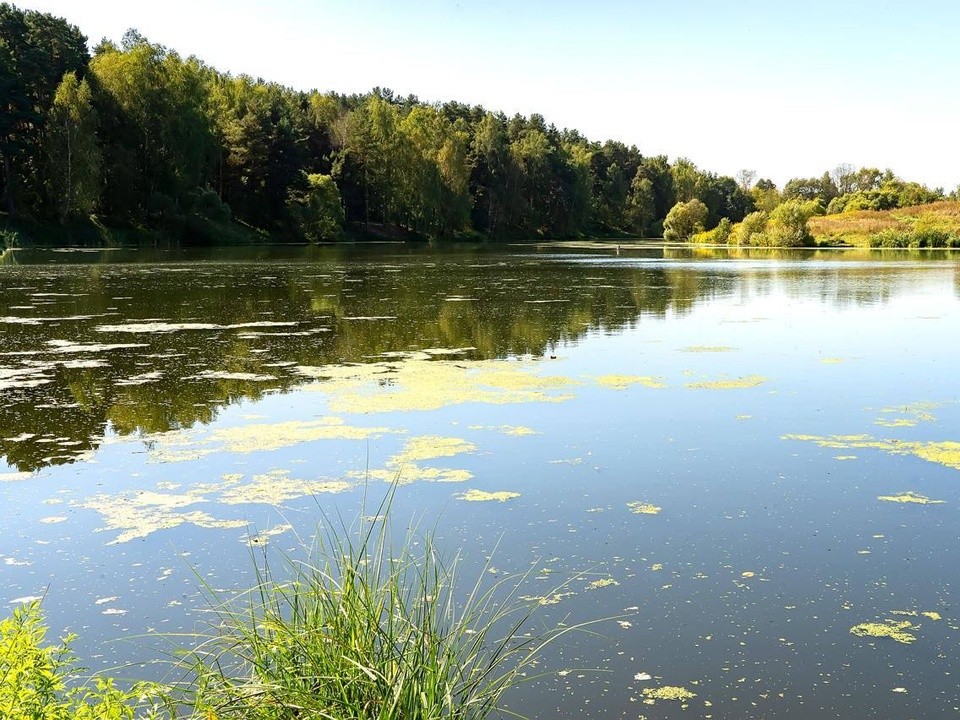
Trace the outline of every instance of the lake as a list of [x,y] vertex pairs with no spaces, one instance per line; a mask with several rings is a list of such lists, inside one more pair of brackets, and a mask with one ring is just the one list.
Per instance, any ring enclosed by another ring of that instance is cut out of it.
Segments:
[[[87,666],[130,678],[162,675],[162,654],[178,643],[163,634],[202,627],[210,618],[202,586],[225,594],[252,586],[257,553],[297,553],[326,516],[351,518],[398,480],[394,521],[434,529],[444,550],[461,554],[463,577],[529,572],[524,595],[540,599],[539,623],[601,621],[550,648],[538,669],[542,675],[510,696],[512,707],[531,717],[723,718],[950,717],[960,709],[960,537],[960,376],[956,366],[960,321],[960,261],[949,253],[719,251],[557,242],[538,246],[270,248],[193,251],[16,251],[0,264],[0,601],[8,611],[23,598],[40,597],[53,631],[79,633],[76,649]],[[656,699],[657,687],[685,688],[685,700]]]

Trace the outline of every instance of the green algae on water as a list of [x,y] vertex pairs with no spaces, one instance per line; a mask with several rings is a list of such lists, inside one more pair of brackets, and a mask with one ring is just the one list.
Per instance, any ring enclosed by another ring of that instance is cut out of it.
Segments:
[[940,500],[933,500],[926,496],[911,491],[907,491],[896,495],[878,496],[878,500],[897,503],[928,504],[942,504],[946,501]]
[[867,434],[821,436],[802,434],[785,434],[780,439],[814,442],[821,447],[833,449],[876,449],[899,455],[914,455],[922,459],[956,469],[960,469],[960,442],[952,441],[906,441],[893,439],[889,440],[877,439]]
[[521,496],[520,492],[502,491],[489,492],[476,489],[470,489],[464,493],[460,493],[456,497],[461,500],[472,502],[477,502],[492,501],[503,502],[514,499]]
[[662,686],[657,688],[644,688],[642,691],[644,697],[652,701],[658,700],[675,701],[685,701],[696,697],[696,694],[680,686]]
[[662,378],[650,376],[628,375],[604,375],[596,378],[596,382],[599,386],[615,390],[624,390],[632,385],[637,384],[647,388],[656,389],[662,389],[667,387]]
[[763,384],[767,381],[766,377],[758,375],[751,375],[735,378],[687,383],[686,388],[691,389],[718,390],[741,389],[757,387]]
[[903,644],[911,644],[916,640],[916,636],[910,631],[917,628],[909,621],[900,621],[888,620],[881,623],[875,622],[863,623],[853,626],[849,632],[859,637],[889,638]]
[[656,515],[660,513],[662,509],[661,507],[641,501],[632,501],[627,503],[627,506],[634,514]]

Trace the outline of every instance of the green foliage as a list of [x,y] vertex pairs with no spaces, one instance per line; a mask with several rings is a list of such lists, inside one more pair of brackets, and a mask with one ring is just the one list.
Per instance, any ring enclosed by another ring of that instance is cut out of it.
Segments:
[[55,92],[64,75],[71,72],[82,73],[87,64],[86,39],[75,26],[51,15],[30,10],[24,11],[4,2],[0,4],[0,199],[6,211],[12,215],[41,208],[43,195],[41,181],[45,164],[41,144],[44,121],[53,101]]
[[311,174],[305,177],[307,187],[302,191],[293,192],[288,203],[288,212],[294,231],[310,243],[340,240],[343,232],[343,211],[341,198],[335,182],[329,175]]
[[332,176],[342,201],[344,231],[363,225],[370,231],[390,236],[526,238],[576,236],[589,233],[695,234],[697,224],[680,232],[666,216],[679,203],[699,202],[707,209],[702,228],[715,228],[725,218],[735,223],[756,209],[772,213],[782,200],[818,200],[835,211],[906,206],[943,196],[915,183],[903,183],[889,171],[841,166],[821,177],[790,180],[781,195],[773,183],[742,170],[740,180],[701,170],[687,158],[643,157],[637,148],[616,141],[592,142],[574,130],[559,130],[539,115],[511,117],[458,103],[431,105],[378,88],[362,96],[299,91],[261,80],[218,72],[193,57],[184,58],[130,30],[119,44],[102,40],[89,59],[80,30],[53,16],[0,3],[0,199],[10,217],[43,222],[55,217],[66,229],[94,213],[105,227],[188,243],[230,242],[253,233],[298,238],[338,233],[328,223],[323,230],[299,217],[312,204],[307,176]]
[[742,222],[737,224],[733,229],[731,234],[730,243],[742,246],[760,246],[768,244],[765,234],[770,214],[762,210],[751,213],[744,218]]
[[810,246],[814,244],[813,238],[809,231],[807,223],[812,216],[824,214],[819,200],[789,200],[776,208],[770,215],[765,232],[766,240],[765,244],[777,247],[799,247]]
[[679,202],[670,210],[664,222],[664,239],[668,241],[688,241],[695,233],[703,232],[708,213],[708,207],[699,200],[693,199],[686,202]]
[[138,709],[142,718],[160,718],[159,691],[145,684],[126,692],[119,689],[111,679],[98,679],[91,685],[73,685],[78,669],[69,646],[75,637],[70,635],[53,644],[45,644],[47,628],[43,624],[38,601],[14,608],[12,616],[0,621],[0,718],[7,720],[133,720]]
[[45,143],[47,155],[48,194],[62,224],[70,217],[88,215],[94,211],[99,199],[102,157],[96,135],[98,121],[92,102],[92,93],[87,80],[78,81],[76,74],[71,72],[66,74],[57,89],[47,119]]
[[690,238],[691,242],[699,244],[720,245],[725,245],[730,242],[733,231],[733,224],[729,218],[722,218],[716,227],[711,230],[697,233]]

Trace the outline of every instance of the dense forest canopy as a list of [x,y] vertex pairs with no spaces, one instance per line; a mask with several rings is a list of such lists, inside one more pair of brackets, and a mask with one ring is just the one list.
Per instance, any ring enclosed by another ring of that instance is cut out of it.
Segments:
[[793,178],[782,189],[746,170],[734,178],[702,170],[689,160],[643,155],[636,146],[588,140],[575,130],[559,130],[539,115],[513,116],[455,102],[429,104],[379,88],[362,95],[296,91],[267,81],[220,72],[193,57],[184,58],[130,30],[118,45],[103,39],[89,55],[85,36],[66,20],[2,3],[0,11],[0,210],[8,220],[64,225],[83,221],[115,228],[147,228],[184,243],[218,242],[257,234],[278,239],[325,241],[341,239],[345,229],[391,236],[523,238],[618,234],[728,242],[731,237],[799,245],[809,242],[805,219],[826,212],[896,208],[944,199],[944,191],[899,179],[889,170],[840,166],[818,178]]

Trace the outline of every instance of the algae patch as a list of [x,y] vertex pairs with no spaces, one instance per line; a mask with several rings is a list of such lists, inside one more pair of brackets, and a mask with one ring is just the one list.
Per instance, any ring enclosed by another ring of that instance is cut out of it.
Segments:
[[640,501],[627,502],[627,506],[634,514],[656,515],[660,513],[662,509],[661,507],[648,503]]
[[876,449],[896,455],[913,455],[922,459],[956,469],[960,469],[960,442],[952,441],[905,441],[893,439],[889,440],[877,439],[867,434],[821,436],[801,434],[787,434],[780,437],[785,440],[794,440],[814,442],[821,447],[833,449]]
[[618,375],[614,374],[596,377],[596,382],[599,386],[615,390],[624,390],[633,385],[640,385],[643,387],[654,389],[662,389],[667,387],[662,378],[650,376],[628,375]]
[[456,497],[461,500],[472,502],[494,501],[503,502],[520,497],[521,493],[506,491],[501,491],[489,492],[476,489],[470,489],[464,493],[460,493]]
[[318,367],[300,366],[296,369],[304,376],[321,380],[307,389],[327,394],[331,411],[356,414],[408,411],[428,411],[463,403],[506,404],[537,402],[562,402],[572,399],[569,389],[580,384],[570,378],[538,374],[534,363],[515,361],[479,361],[434,359],[428,352],[407,354],[387,362],[350,365],[335,365]]
[[909,621],[900,621],[888,620],[884,622],[873,622],[863,623],[853,626],[849,632],[859,637],[889,638],[903,644],[909,644],[915,641],[916,637],[911,631],[917,628]]
[[450,457],[475,451],[477,447],[472,443],[459,438],[438,436],[419,436],[410,439],[405,445],[401,454],[392,458],[390,465],[400,465],[404,463],[443,457]]
[[689,389],[720,390],[741,389],[757,387],[763,384],[767,381],[766,377],[758,375],[751,375],[737,378],[723,379],[712,381],[705,381],[689,383],[685,386]]
[[896,495],[878,496],[878,500],[890,502],[901,503],[924,504],[922,505],[933,504],[942,504],[946,502],[942,500],[934,500],[926,496],[911,491],[907,491]]
[[645,698],[652,701],[658,700],[675,701],[685,701],[696,697],[696,694],[680,686],[662,686],[657,688],[644,688],[642,692]]
[[693,345],[680,348],[680,352],[695,353],[718,353],[735,351],[737,348],[730,346],[715,346]]

